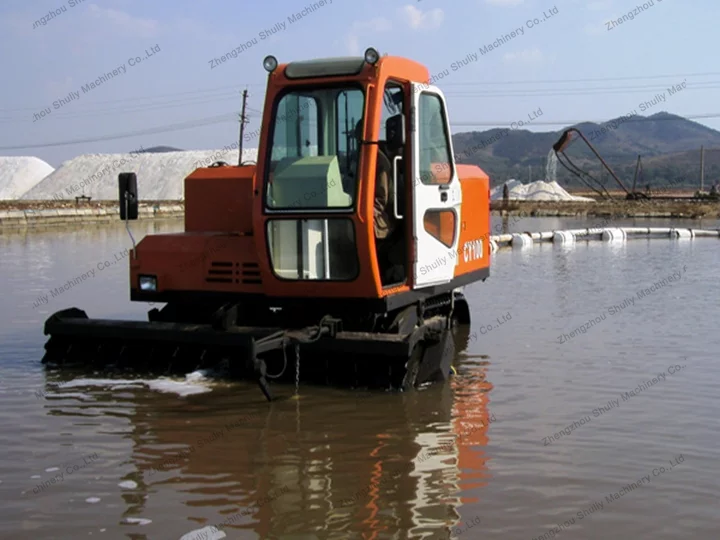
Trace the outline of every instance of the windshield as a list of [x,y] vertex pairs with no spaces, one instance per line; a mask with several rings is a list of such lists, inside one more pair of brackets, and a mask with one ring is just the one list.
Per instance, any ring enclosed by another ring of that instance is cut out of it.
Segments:
[[364,92],[357,87],[345,88],[318,88],[310,90],[301,90],[284,94],[277,104],[270,153],[270,164],[267,176],[267,207],[275,209],[293,209],[352,208],[357,191],[358,141],[356,134],[357,127],[362,124],[365,101]]

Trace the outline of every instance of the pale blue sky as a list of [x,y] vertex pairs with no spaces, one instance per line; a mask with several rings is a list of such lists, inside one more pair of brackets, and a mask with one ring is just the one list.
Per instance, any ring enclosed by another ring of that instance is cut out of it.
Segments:
[[[335,1],[289,25],[287,17],[314,2],[307,0],[264,2],[165,0],[4,0],[0,6],[0,148],[97,138],[207,119],[226,120],[185,130],[62,146],[0,150],[0,155],[35,155],[55,165],[82,153],[122,152],[161,144],[190,149],[214,149],[235,143],[241,90],[248,85],[252,120],[248,130],[254,130],[262,107],[266,74],[260,62],[269,53],[284,61],[362,53],[367,46],[375,46],[380,52],[409,57],[427,65],[432,74],[449,69],[450,74],[437,84],[446,92],[454,132],[486,129],[523,119],[540,108],[543,114],[530,129],[548,131],[562,128],[537,123],[610,119],[636,110],[675,83],[687,80],[687,88],[652,107],[644,115],[664,110],[681,115],[720,114],[714,99],[720,88],[720,63],[714,53],[720,9],[718,0],[656,0],[632,20],[608,30],[606,22],[623,16],[639,5],[636,1],[526,0],[427,0],[415,1],[373,0],[366,2]],[[525,32],[453,73],[450,66],[520,26]],[[258,44],[211,70],[209,61],[256,37]],[[124,64],[127,71],[84,94],[80,87]],[[284,21],[286,28],[268,39],[260,39],[259,34]],[[43,26],[34,22],[64,5],[66,10]],[[54,110],[52,103],[78,90],[81,96]],[[697,120],[720,130],[720,117]],[[51,114],[35,122],[32,115],[50,106]],[[141,64],[128,67],[128,58],[143,57]],[[528,29],[527,20],[543,19],[540,25]],[[160,50],[147,58],[153,47]]]

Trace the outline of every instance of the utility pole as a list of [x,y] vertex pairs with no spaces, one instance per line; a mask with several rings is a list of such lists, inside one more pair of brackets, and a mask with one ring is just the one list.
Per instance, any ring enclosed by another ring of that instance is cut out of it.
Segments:
[[532,166],[530,165],[528,165],[528,183],[532,183]]
[[243,146],[243,142],[244,132],[245,125],[248,121],[246,117],[246,105],[248,94],[247,88],[242,92],[242,108],[240,118],[239,142],[238,146],[239,152],[238,162],[238,166],[242,165]]
[[701,146],[701,153],[700,174],[700,192],[702,193],[704,189],[704,146]]
[[638,155],[638,157],[635,172],[633,183],[632,191],[633,195],[636,191],[636,186],[641,166],[641,155]]

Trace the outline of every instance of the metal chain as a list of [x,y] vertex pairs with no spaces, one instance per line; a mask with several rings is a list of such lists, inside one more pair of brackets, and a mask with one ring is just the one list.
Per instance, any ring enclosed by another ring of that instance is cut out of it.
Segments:
[[300,368],[300,363],[299,344],[295,344],[296,365],[295,388],[295,396],[299,395]]

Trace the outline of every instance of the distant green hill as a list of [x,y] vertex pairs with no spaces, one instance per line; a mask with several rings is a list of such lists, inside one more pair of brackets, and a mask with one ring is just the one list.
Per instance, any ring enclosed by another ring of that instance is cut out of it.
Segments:
[[[588,122],[572,126],[580,130],[628,187],[632,184],[637,156],[642,155],[643,176],[638,183],[643,186],[649,182],[653,185],[697,186],[699,181],[700,161],[700,147],[705,145],[705,186],[720,180],[720,149],[720,136],[720,132],[679,116],[661,112],[648,117],[618,118],[600,125]],[[512,177],[524,182],[528,180],[530,165],[533,180],[544,179],[546,162],[550,150],[565,129],[549,132],[531,132],[526,130],[492,129],[487,131],[459,133],[453,136],[454,151],[460,162],[478,165],[490,175],[493,185],[501,184]],[[565,152],[581,168],[600,178],[601,164],[582,141],[576,140]],[[577,179],[558,164],[558,182],[568,186],[582,186]],[[615,181],[605,175],[608,188],[615,187]]]

